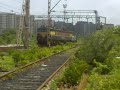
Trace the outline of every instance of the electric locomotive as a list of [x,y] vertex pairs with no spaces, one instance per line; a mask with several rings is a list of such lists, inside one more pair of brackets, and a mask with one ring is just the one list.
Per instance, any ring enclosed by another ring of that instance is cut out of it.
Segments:
[[76,41],[76,36],[74,35],[73,34],[71,31],[65,31],[53,28],[50,28],[48,32],[48,30],[47,27],[40,27],[39,29],[38,27],[37,34],[37,38],[38,44],[43,45],[47,45],[47,39],[51,45],[53,45],[63,42],[71,42],[72,40],[72,42]]

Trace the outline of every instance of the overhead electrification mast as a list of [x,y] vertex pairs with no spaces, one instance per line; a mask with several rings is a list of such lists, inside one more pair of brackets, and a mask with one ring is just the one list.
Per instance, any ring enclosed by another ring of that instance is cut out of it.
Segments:
[[50,46],[50,42],[49,38],[50,38],[49,34],[51,26],[51,16],[50,18],[51,10],[51,0],[48,0],[48,23],[47,36],[47,45]]
[[48,23],[47,36],[47,44],[50,48],[50,38],[49,34],[51,26],[52,26],[51,13],[51,12],[55,12],[52,10],[62,1],[60,0],[51,8],[51,1],[53,0],[48,0]]
[[19,29],[17,33],[17,44],[19,45],[21,42],[21,36],[23,41],[23,42],[25,50],[26,49],[28,49],[29,45],[29,34],[30,24],[29,26],[30,22],[29,24],[30,16],[30,0],[23,0],[22,10],[22,14],[21,15]]

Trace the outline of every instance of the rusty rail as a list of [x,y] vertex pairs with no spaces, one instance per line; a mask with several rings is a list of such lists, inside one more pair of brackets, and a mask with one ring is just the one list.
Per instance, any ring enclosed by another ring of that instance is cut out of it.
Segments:
[[72,57],[75,53],[73,53],[73,55],[72,55],[67,59],[65,63],[60,66],[49,78],[36,90],[41,90],[41,89],[45,87],[43,86],[46,86],[56,75],[57,74],[58,74],[60,70],[64,68],[64,66],[66,66],[69,61]]
[[68,50],[76,47],[75,45],[74,47],[72,47],[57,53],[51,55],[41,59],[31,63],[21,67],[11,71],[0,76],[0,80],[4,80],[10,78],[12,74],[13,75],[16,74],[21,71],[33,66],[34,65],[38,63],[40,63],[44,62],[44,60],[49,58],[55,55],[59,54]]

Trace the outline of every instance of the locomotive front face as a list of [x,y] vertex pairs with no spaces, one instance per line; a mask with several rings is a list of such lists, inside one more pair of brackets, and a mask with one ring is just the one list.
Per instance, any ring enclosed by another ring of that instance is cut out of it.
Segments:
[[37,32],[37,38],[38,44],[45,45],[47,45],[47,40],[49,39],[50,44],[55,44],[59,43],[64,42],[74,41],[76,38],[72,36],[74,36],[72,32],[59,30],[55,29],[50,29],[48,33],[48,31],[46,27],[42,27],[38,29]]
[[39,32],[38,34],[41,38],[45,38],[47,36],[47,32]]
[[55,31],[50,31],[50,36],[52,36],[50,37],[55,36]]
[[37,33],[37,38],[38,44],[40,44],[45,45],[47,42],[47,28],[45,27],[40,27],[42,28],[38,28]]

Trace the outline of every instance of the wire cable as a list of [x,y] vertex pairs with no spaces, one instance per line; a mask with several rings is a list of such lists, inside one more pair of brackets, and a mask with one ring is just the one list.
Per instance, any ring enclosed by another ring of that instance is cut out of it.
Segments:
[[1,2],[0,3],[0,4],[9,8],[14,9],[21,10],[19,9],[18,9],[15,7],[5,4]]

